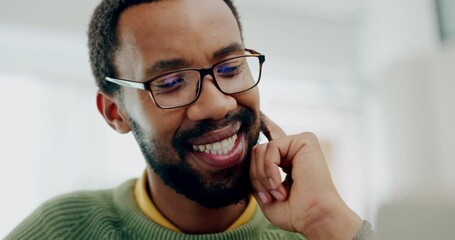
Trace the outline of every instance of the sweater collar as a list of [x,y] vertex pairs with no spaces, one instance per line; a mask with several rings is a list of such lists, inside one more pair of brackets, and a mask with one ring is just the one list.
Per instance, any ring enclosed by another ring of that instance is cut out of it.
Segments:
[[[141,178],[137,180],[134,189],[134,195],[138,206],[143,213],[149,218],[156,223],[166,228],[175,232],[183,232],[165,217],[157,208],[150,197],[147,190],[148,186],[148,180],[146,171],[144,171]],[[248,205],[245,210],[235,222],[224,231],[228,231],[233,230],[249,222],[253,216],[257,206],[256,200],[250,195]]]

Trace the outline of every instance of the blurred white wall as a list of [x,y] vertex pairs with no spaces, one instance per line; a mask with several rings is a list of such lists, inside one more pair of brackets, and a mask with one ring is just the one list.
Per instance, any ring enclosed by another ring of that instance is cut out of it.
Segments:
[[[350,206],[363,217],[374,222],[379,207],[385,202],[417,192],[436,188],[443,192],[451,192],[455,181],[452,174],[454,154],[453,143],[455,115],[452,105],[455,101],[453,75],[454,51],[450,44],[442,45],[438,39],[433,0],[417,0],[396,1],[388,0],[351,0],[342,2],[307,0],[274,1],[270,0],[242,0],[237,2],[243,24],[246,46],[266,54],[263,79],[260,85],[262,109],[289,133],[314,131],[325,145],[333,177],[341,194]],[[132,136],[118,134],[111,130],[97,112],[95,105],[95,84],[90,72],[86,43],[86,28],[96,1],[27,0],[23,1],[1,0],[0,8],[0,106],[2,110],[0,144],[0,189],[4,190],[0,206],[0,239],[43,201],[58,194],[79,189],[93,189],[113,187],[127,179],[140,176],[145,164]]]
[[437,27],[434,9],[431,1],[425,0],[395,1],[367,0],[365,6],[364,19],[362,23],[360,55],[361,59],[362,78],[374,86],[375,94],[370,96],[372,107],[369,114],[370,141],[375,144],[370,145],[370,151],[375,154],[371,156],[371,166],[373,174],[373,186],[377,191],[372,192],[372,202],[379,202],[393,198],[395,194],[404,193],[411,183],[417,186],[427,183],[425,178],[414,179],[415,174],[424,170],[426,161],[433,150],[423,146],[429,137],[433,123],[426,121],[434,115],[430,104],[431,94],[428,90],[431,81],[428,77],[428,64],[433,53],[438,48]]
[[0,106],[2,110],[0,121],[1,132],[0,139],[0,187],[3,191],[0,207],[0,239],[4,236],[24,218],[44,201],[59,194],[82,189],[96,189],[113,187],[130,178],[139,176],[145,165],[131,135],[118,135],[107,126],[96,110],[95,99],[96,88],[90,70],[88,57],[86,33],[90,15],[97,1],[2,1],[0,4]]
[[[455,178],[453,174],[455,154],[453,146],[455,133],[455,110],[453,106],[455,102],[454,66],[455,58],[454,40],[443,43],[439,37],[435,1],[423,0],[405,0],[401,1],[383,0],[367,0],[365,6],[361,53],[363,78],[372,84],[378,94],[372,95],[371,104],[380,108],[379,112],[370,111],[369,116],[370,142],[379,144],[370,146],[371,155],[372,181],[375,191],[371,192],[371,203],[376,206],[385,205],[379,209],[378,225],[382,239],[453,239],[451,228],[454,210]],[[455,8],[445,10],[455,14]]]

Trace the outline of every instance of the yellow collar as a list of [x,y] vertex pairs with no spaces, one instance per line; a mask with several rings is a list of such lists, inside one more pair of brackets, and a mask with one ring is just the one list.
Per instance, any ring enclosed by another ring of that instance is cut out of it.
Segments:
[[[145,170],[141,178],[137,180],[134,190],[135,199],[139,207],[144,214],[152,220],[160,225],[169,229],[176,232],[183,232],[179,229],[161,214],[161,212],[157,209],[147,192],[147,174]],[[250,197],[248,205],[244,212],[240,216],[232,225],[224,231],[229,231],[237,228],[245,224],[250,221],[253,216],[256,209],[257,204],[254,197]]]

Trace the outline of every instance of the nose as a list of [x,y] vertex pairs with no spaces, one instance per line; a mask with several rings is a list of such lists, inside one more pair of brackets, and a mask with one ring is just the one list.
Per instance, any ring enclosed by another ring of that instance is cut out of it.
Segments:
[[187,111],[187,115],[190,120],[195,121],[199,121],[208,119],[215,120],[220,120],[224,118],[227,114],[235,109],[237,105],[237,101],[233,96],[227,95],[223,93],[216,87],[215,83],[211,77],[207,76],[205,77],[207,78],[202,80],[202,86],[199,98],[194,103],[190,105]]

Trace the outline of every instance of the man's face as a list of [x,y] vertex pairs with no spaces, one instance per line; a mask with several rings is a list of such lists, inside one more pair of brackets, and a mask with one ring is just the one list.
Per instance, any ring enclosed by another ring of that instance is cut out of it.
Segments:
[[[188,198],[210,208],[223,207],[242,200],[250,193],[251,187],[249,179],[249,159],[251,147],[256,144],[259,132],[259,96],[257,88],[238,95],[225,95],[218,90],[210,76],[206,76],[203,82],[200,97],[196,102],[188,106],[175,109],[161,109],[156,106],[148,92],[130,88],[124,88],[122,98],[122,111],[126,115],[148,164],[165,183]],[[244,54],[242,42],[238,26],[232,12],[222,0],[170,0],[138,5],[128,8],[120,17],[119,28],[120,49],[117,53],[115,62],[120,78],[145,81],[165,72],[191,67],[206,67],[230,57]]]

